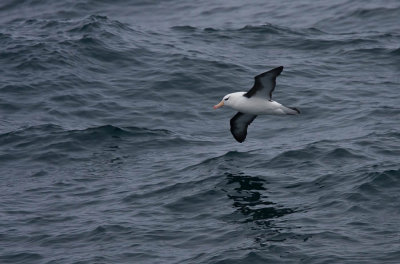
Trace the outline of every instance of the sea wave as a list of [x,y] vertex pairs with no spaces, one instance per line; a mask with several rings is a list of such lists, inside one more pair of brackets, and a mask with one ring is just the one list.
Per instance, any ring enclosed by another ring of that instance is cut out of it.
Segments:
[[[308,1],[265,1],[250,5],[238,2],[126,1],[66,0],[62,1],[37,0],[33,1],[0,1],[0,74],[0,145],[1,183],[0,263],[45,263],[217,263],[270,262],[279,263],[316,262],[343,263],[350,262],[381,263],[398,261],[398,229],[399,186],[398,63],[399,47],[398,18],[399,4],[394,0],[378,3],[345,0],[335,3]],[[255,75],[281,65],[286,68],[278,78],[273,99],[285,105],[299,107],[302,113],[296,117],[274,116],[259,116],[250,127],[247,140],[242,144],[236,143],[229,130],[229,120],[235,114],[227,107],[214,112],[211,107],[226,93],[251,89]]]

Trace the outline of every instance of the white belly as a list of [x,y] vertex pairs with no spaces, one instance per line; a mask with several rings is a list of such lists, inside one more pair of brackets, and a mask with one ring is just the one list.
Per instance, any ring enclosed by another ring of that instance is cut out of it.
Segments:
[[257,115],[282,115],[286,114],[284,110],[286,107],[277,102],[255,97],[250,98],[244,97],[239,101],[237,102],[231,107],[238,111],[244,113],[252,114]]

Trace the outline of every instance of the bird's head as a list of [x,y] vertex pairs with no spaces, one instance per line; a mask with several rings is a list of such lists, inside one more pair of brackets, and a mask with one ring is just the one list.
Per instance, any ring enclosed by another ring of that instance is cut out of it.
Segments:
[[217,109],[225,105],[228,106],[232,105],[231,104],[231,100],[232,101],[231,99],[230,101],[232,94],[228,94],[226,95],[225,95],[221,101],[221,102],[216,105],[213,106],[214,109]]

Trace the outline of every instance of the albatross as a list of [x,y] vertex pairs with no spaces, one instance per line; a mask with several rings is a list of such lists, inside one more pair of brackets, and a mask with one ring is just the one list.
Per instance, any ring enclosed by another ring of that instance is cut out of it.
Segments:
[[300,112],[297,108],[287,107],[277,102],[272,100],[272,92],[274,91],[276,84],[276,78],[283,70],[283,66],[281,66],[255,76],[255,81],[253,87],[247,92],[237,92],[228,94],[224,96],[220,103],[214,106],[214,110],[224,106],[228,106],[239,112],[230,120],[230,130],[234,138],[241,143],[246,139],[248,126],[253,122],[257,115],[293,115],[300,114]]

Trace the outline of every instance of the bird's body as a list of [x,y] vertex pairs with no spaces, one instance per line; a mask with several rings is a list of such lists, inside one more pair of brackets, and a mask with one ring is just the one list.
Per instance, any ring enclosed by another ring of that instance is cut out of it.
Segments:
[[272,100],[272,92],[274,91],[276,83],[276,77],[283,71],[283,67],[281,66],[274,69],[256,76],[254,86],[247,92],[238,92],[227,94],[220,103],[214,106],[214,110],[225,105],[239,111],[230,121],[231,129],[231,133],[238,142],[242,142],[246,139],[248,125],[259,115],[295,115],[301,112],[296,108],[287,107],[277,102]]
[[279,103],[275,101],[262,98],[258,97],[251,97],[249,98],[245,96],[246,92],[238,92],[234,93],[228,94],[230,103],[230,107],[240,112],[248,114],[259,115],[278,115],[297,114],[298,112],[290,108],[286,107]]

